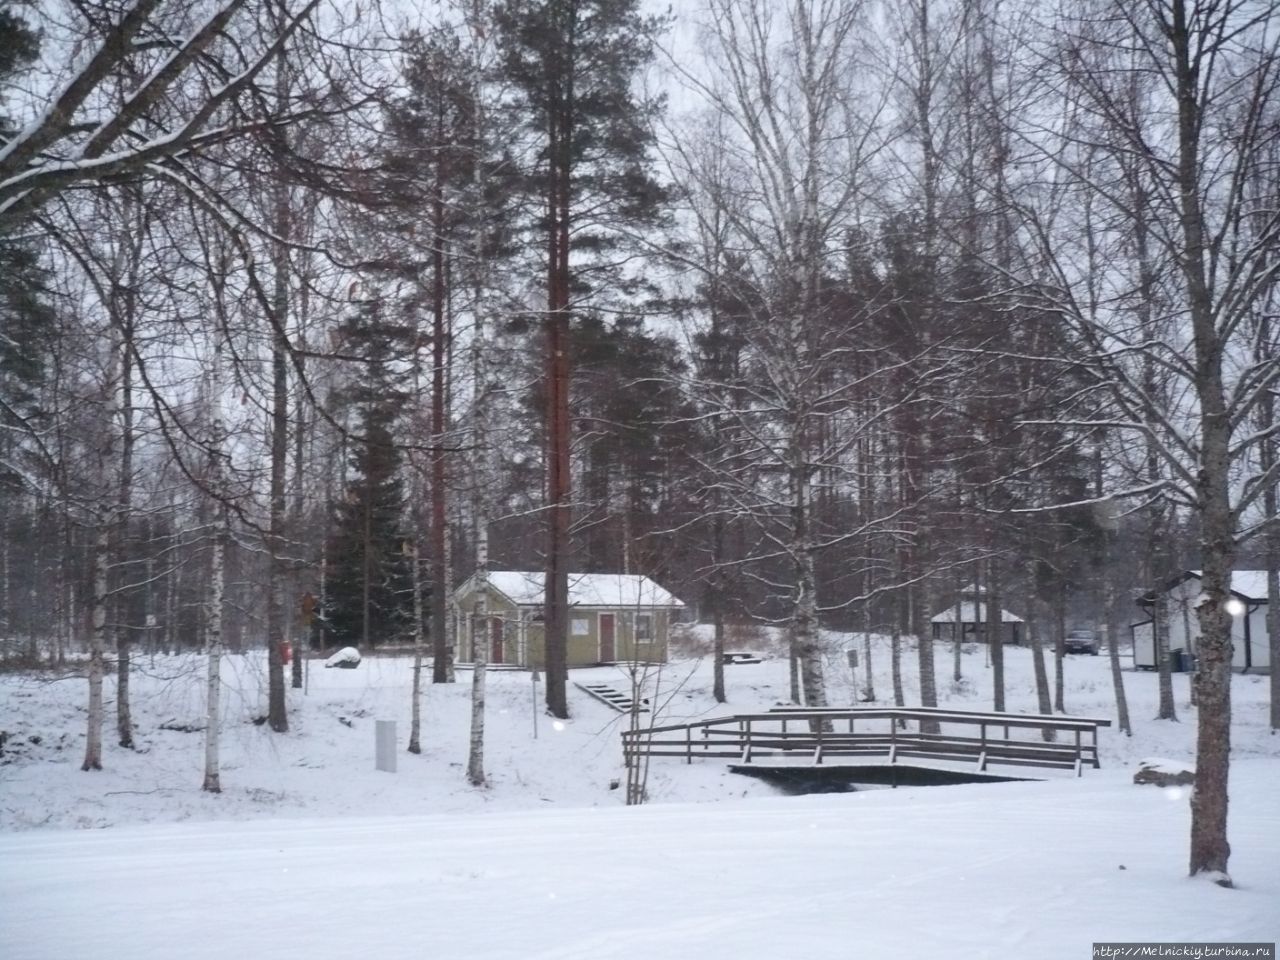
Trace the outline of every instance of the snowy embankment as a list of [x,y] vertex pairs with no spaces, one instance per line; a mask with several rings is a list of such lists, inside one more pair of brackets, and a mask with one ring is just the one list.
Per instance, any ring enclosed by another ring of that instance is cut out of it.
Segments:
[[[310,661],[306,691],[289,690],[291,731],[282,737],[251,721],[265,712],[263,665],[256,657],[227,657],[223,666],[222,795],[202,794],[204,659],[194,656],[138,660],[132,684],[136,751],[115,746],[113,682],[108,678],[103,772],[82,773],[86,691],[83,679],[0,675],[0,728],[9,734],[0,757],[0,830],[58,827],[94,828],[138,823],[276,817],[415,814],[623,804],[620,732],[627,720],[570,685],[572,720],[556,724],[540,710],[544,689],[522,671],[490,672],[485,765],[491,788],[479,792],[465,783],[471,673],[460,670],[456,685],[425,685],[421,756],[401,753],[397,774],[374,770],[374,720],[397,719],[400,747],[407,745],[412,674],[410,658],[367,657],[357,670],[323,669],[320,661]],[[711,697],[711,664],[705,659],[676,661],[649,679],[644,692],[656,707],[655,722],[670,723],[768,708],[787,699],[786,660],[726,667],[729,704],[717,705]],[[1136,770],[1139,759],[1162,756],[1185,763],[1194,759],[1195,719],[1185,675],[1174,675],[1180,723],[1156,721],[1156,675],[1125,671],[1135,729],[1132,739],[1104,728],[1099,743],[1104,770]],[[660,760],[650,768],[648,791],[652,802],[714,801],[775,794],[767,784],[728,773],[725,762]],[[1235,676],[1233,683],[1233,756],[1280,758],[1280,737],[1268,736],[1266,676]],[[1107,657],[1073,656],[1066,660],[1066,707],[1076,716],[1115,716]],[[951,684],[950,647],[937,646],[940,702],[961,709],[991,709],[990,673],[984,648],[971,648],[964,657],[964,683]],[[1007,693],[1010,711],[1037,712],[1029,650],[1006,651]],[[846,638],[834,637],[827,672],[831,703],[851,703],[862,678],[853,676],[840,649]],[[893,702],[886,642],[877,642],[873,660],[877,703]],[[627,691],[629,679],[620,667],[571,671],[571,682],[604,682]],[[908,704],[917,702],[915,650],[907,648],[902,664]]]
[[[0,676],[0,726],[8,735],[0,762],[0,958],[280,957],[621,958],[996,956],[1083,957],[1094,940],[1274,940],[1280,937],[1280,741],[1266,730],[1266,677],[1234,677],[1231,825],[1233,892],[1187,879],[1188,791],[1132,785],[1139,758],[1194,759],[1195,718],[1184,675],[1173,678],[1181,723],[1155,722],[1156,676],[1125,671],[1136,735],[1101,732],[1102,770],[1045,782],[886,790],[822,797],[779,797],[761,781],[729,774],[723,761],[654,760],[646,808],[623,808],[620,715],[571,687],[572,721],[552,723],[527,672],[490,674],[485,791],[464,782],[470,676],[425,690],[421,756],[401,755],[397,774],[374,771],[374,720],[396,719],[402,749],[408,734],[410,661],[373,656],[353,670],[310,669],[307,691],[290,691],[290,733],[281,737],[252,722],[265,702],[260,659],[231,657],[224,666],[223,795],[201,794],[203,663],[200,657],[140,659],[133,682],[137,751],[119,749],[108,735],[102,773],[83,773],[84,680]],[[708,659],[669,664],[645,689],[661,723],[767,708],[786,698],[787,663],[777,659],[727,668],[729,705],[713,703]],[[1068,657],[1065,705],[1077,715],[1114,716],[1107,658]],[[965,653],[963,683],[951,684],[950,648],[938,647],[939,696],[946,706],[988,710],[991,678],[981,647]],[[1029,652],[1014,648],[1006,654],[1010,710],[1036,711]],[[859,685],[835,639],[827,673],[832,703],[849,703]],[[876,641],[873,661],[878,703],[892,698],[886,644]],[[572,672],[571,680],[627,686],[626,672],[612,667]],[[916,702],[914,649],[905,650],[907,703]]]

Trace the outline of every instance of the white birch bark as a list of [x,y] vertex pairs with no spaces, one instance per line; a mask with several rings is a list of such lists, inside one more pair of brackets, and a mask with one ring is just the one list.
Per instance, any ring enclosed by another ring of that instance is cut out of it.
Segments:
[[[81,770],[102,770],[103,682],[105,667],[105,652],[108,647],[109,633],[108,608],[110,597],[111,540],[115,521],[114,500],[115,492],[103,488],[99,505],[94,513],[94,536],[92,550],[92,586],[88,684],[88,711],[85,755]],[[96,453],[98,476],[106,479],[116,467],[116,424],[119,402],[115,384],[121,354],[113,343],[110,367],[105,375],[102,432]]]
[[1132,736],[1132,732],[1120,658],[1119,645],[1121,628],[1118,613],[1114,580],[1108,576],[1104,581],[1104,616],[1108,637],[1108,653],[1116,705],[1118,730],[1126,736]]
[[88,683],[88,706],[86,748],[81,770],[102,770],[103,683],[104,667],[104,653],[107,643],[107,609],[109,585],[109,557],[110,517],[100,515],[96,525],[93,548],[93,584]]
[[[223,650],[223,608],[225,596],[225,553],[228,529],[228,507],[221,500],[216,506],[217,514],[213,536],[206,632],[207,656],[205,752],[205,766],[202,790],[220,794],[220,747],[219,740],[221,716],[221,684],[220,675]],[[214,456],[221,456],[220,450]]]
[[[476,232],[473,330],[470,351],[473,380],[472,439],[474,474],[472,494],[475,552],[475,604],[470,621],[473,673],[471,697],[471,718],[467,773],[468,782],[475,787],[485,786],[484,754],[486,675],[489,638],[489,505],[494,471],[490,432],[491,385],[486,327],[490,288],[483,232]],[[478,85],[475,93],[477,141],[485,137],[484,92]],[[483,72],[480,67],[486,62],[485,36],[478,24],[473,26],[478,78]],[[475,163],[474,184],[479,197],[483,191],[483,164]]]
[[[226,548],[229,538],[229,495],[226,473],[226,426],[222,410],[223,374],[222,333],[216,330],[209,375],[209,402],[211,417],[211,435],[209,445],[210,471],[209,487],[214,499],[215,515],[212,534],[209,587],[207,597],[205,641],[207,659],[204,775],[202,789],[207,792],[220,793],[221,660],[223,655],[223,617],[226,576]],[[215,305],[220,322],[225,326],[224,284],[230,261],[224,256],[220,261],[213,281]]]

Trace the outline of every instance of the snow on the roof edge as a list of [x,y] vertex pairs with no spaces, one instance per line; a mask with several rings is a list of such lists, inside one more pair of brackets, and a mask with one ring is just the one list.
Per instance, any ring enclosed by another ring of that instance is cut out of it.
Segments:
[[[684,607],[683,602],[647,576],[618,574],[586,574],[570,573],[569,578],[569,606],[596,607]],[[489,571],[489,583],[518,605],[541,604],[544,594],[544,573],[530,571]]]
[[[1267,570],[1236,570],[1232,573],[1230,589],[1235,593],[1253,600],[1268,600]],[[1194,569],[1187,572],[1198,578],[1202,578],[1203,574],[1202,569]]]

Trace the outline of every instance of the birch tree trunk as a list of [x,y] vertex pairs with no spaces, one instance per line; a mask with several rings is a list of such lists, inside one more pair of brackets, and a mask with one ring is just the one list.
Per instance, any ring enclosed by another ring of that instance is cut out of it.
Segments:
[[221,714],[220,708],[221,688],[220,676],[223,647],[222,631],[223,623],[222,613],[225,595],[225,550],[228,537],[228,508],[224,501],[217,504],[217,512],[212,547],[211,572],[208,599],[206,638],[207,650],[205,766],[202,790],[214,793],[221,793],[219,741]]
[[1126,736],[1132,736],[1132,733],[1120,659],[1119,647],[1121,627],[1118,615],[1114,580],[1107,576],[1104,580],[1104,616],[1108,637],[1108,642],[1110,667],[1116,701],[1117,719],[1118,730]]
[[1152,609],[1153,617],[1152,625],[1158,678],[1158,693],[1159,701],[1156,719],[1178,720],[1173,694],[1172,669],[1169,645],[1169,617],[1168,602],[1160,583],[1156,583],[1154,587],[1155,601]]
[[1032,601],[1032,610],[1027,622],[1028,637],[1031,647],[1039,713],[1046,715],[1050,714],[1053,708],[1048,685],[1047,673],[1044,657],[1042,634],[1042,627],[1045,619],[1043,602],[1037,599]]
[[81,770],[102,770],[103,683],[104,667],[104,652],[107,641],[107,609],[109,589],[109,567],[111,520],[106,516],[100,515],[97,521],[93,544],[93,586],[88,684],[89,688],[86,745],[85,755]]
[[[214,332],[215,340],[210,375],[209,401],[212,412],[212,434],[210,442],[210,488],[215,498],[205,636],[207,663],[206,691],[205,766],[202,790],[220,794],[221,661],[223,653],[223,618],[226,576],[226,547],[229,540],[229,507],[225,468],[226,446],[226,428],[221,406],[223,385],[221,330]],[[213,280],[215,305],[222,328],[226,327],[224,291],[229,262],[224,256]]]
[[[112,540],[115,565],[127,581],[131,574],[131,565],[127,561],[131,504],[134,442],[133,409],[133,364],[131,339],[133,335],[132,283],[126,294],[125,325],[122,334],[121,361],[121,456],[118,495]],[[114,631],[117,660],[116,666],[117,686],[116,711],[118,743],[122,748],[133,749],[133,729],[130,707],[130,625],[122,622],[120,612],[124,605],[126,586],[113,591],[113,606],[116,611]]]
[[[472,417],[472,460],[473,464],[472,501],[475,553],[475,607],[469,614],[472,666],[471,717],[467,772],[468,783],[476,787],[485,786],[484,755],[486,676],[489,637],[489,525],[494,466],[490,427],[492,391],[486,330],[488,319],[490,283],[484,233],[478,231],[474,252],[474,324],[470,353],[473,382]],[[477,85],[475,98],[477,143],[485,136],[482,91]],[[475,163],[473,175],[477,196],[483,196],[482,163]],[[486,61],[484,49],[476,47],[477,79],[484,72],[478,67]],[[552,608],[552,589],[548,586],[546,601],[547,609]],[[476,24],[473,29],[480,42],[484,43],[484,35]],[[547,694],[549,707],[555,712],[550,689]],[[548,557],[549,568],[555,566],[555,558]],[[565,265],[567,278],[567,240],[566,236]],[[544,632],[544,651],[549,641]],[[548,688],[552,680],[548,668]],[[567,708],[556,715],[567,714]],[[567,468],[567,436],[565,455]]]
[[486,782],[484,770],[485,686],[489,639],[488,596],[488,549],[487,518],[477,515],[476,539],[475,608],[469,619],[471,624],[470,635],[472,651],[473,675],[471,698],[471,718],[467,773],[467,780],[474,786],[484,786]]

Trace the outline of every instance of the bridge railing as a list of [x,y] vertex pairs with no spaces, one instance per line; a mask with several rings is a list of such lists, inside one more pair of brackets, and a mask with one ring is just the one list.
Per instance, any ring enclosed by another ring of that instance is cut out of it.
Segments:
[[884,757],[892,764],[905,757],[969,762],[984,770],[991,764],[1072,768],[1079,775],[1084,764],[1099,768],[1097,729],[1111,725],[1109,719],[1045,715],[990,713],[934,708],[868,707],[811,709],[785,707],[759,713],[741,714],[623,732],[624,761],[630,766],[638,757],[682,757],[690,764],[695,757],[727,757],[746,764],[763,757],[799,757],[818,764],[835,757]]

